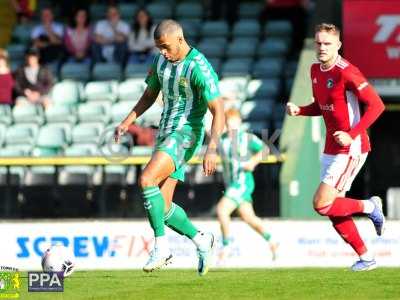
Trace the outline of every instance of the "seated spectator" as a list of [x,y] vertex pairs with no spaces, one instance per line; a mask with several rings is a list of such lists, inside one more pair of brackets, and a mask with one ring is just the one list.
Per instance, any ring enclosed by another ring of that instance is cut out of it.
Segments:
[[158,130],[153,127],[143,127],[139,125],[135,124],[131,124],[128,128],[128,131],[134,139],[135,143],[135,145],[146,146],[153,146],[155,145],[155,141]]
[[63,46],[62,42],[64,29],[62,25],[58,23],[53,21],[54,19],[52,10],[49,8],[44,8],[41,13],[41,24],[33,28],[31,35],[33,42],[33,46],[38,49],[39,49],[42,63],[49,63],[55,61],[63,56]]
[[12,105],[13,103],[12,95],[14,84],[14,80],[11,73],[9,66],[8,59],[8,54],[6,50],[2,49],[0,49],[0,83],[1,81],[0,88],[0,104],[2,105],[6,104],[7,105]]
[[15,76],[15,89],[17,96],[16,105],[21,105],[29,103],[40,104],[46,108],[51,104],[48,95],[53,85],[53,76],[50,70],[39,63],[39,53],[37,49],[32,48],[27,51],[25,58],[25,65],[17,69]]
[[129,33],[128,43],[130,55],[129,62],[136,63],[151,63],[152,59],[154,58],[154,54],[156,50],[153,35],[155,27],[153,23],[152,19],[148,12],[144,9],[139,9],[135,15],[131,28],[130,35]]
[[11,3],[14,8],[17,15],[18,22],[21,23],[27,23],[32,19],[33,15],[36,5],[36,1],[28,0],[10,0]]
[[95,61],[115,61],[121,63],[125,61],[127,50],[127,40],[130,30],[128,24],[120,19],[120,15],[117,6],[109,6],[107,13],[107,19],[99,21],[96,25],[94,31],[94,42],[92,50],[92,55]]
[[68,56],[70,57],[70,60],[80,62],[85,61],[89,61],[88,57],[90,49],[91,37],[91,31],[89,25],[89,19],[87,11],[84,9],[79,9],[75,13],[71,23],[71,27],[68,27],[65,32],[64,41]]

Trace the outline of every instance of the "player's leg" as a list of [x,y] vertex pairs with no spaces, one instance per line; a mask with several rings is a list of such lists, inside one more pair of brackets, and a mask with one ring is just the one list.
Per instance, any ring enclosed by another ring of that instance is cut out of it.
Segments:
[[165,264],[170,260],[171,256],[167,240],[165,236],[164,223],[164,219],[165,203],[163,197],[159,188],[159,184],[173,172],[175,168],[172,158],[167,154],[157,150],[153,155],[150,161],[146,166],[141,175],[139,180],[139,184],[142,191],[145,202],[144,204],[150,224],[154,232],[155,238],[155,244],[149,260],[143,269],[146,271],[150,271],[159,268]]
[[261,219],[255,214],[253,206],[251,202],[246,201],[241,203],[241,204],[238,208],[238,212],[241,219],[245,222],[263,237],[269,244],[273,259],[274,261],[276,257],[276,252],[278,245],[271,240],[271,235],[265,228]]
[[237,208],[237,204],[233,201],[227,197],[223,196],[219,201],[217,205],[217,217],[220,224],[221,231],[222,235],[222,242],[224,247],[228,246],[230,242],[230,233],[229,228],[231,219],[231,215],[233,211]]

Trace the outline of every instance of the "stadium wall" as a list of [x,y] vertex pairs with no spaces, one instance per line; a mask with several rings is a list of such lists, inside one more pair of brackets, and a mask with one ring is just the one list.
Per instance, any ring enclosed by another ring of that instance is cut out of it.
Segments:
[[[2,246],[0,250],[0,265],[14,267],[23,270],[37,270],[41,268],[41,255],[50,244],[57,242],[67,246],[79,270],[102,269],[131,269],[142,268],[153,245],[153,233],[147,221],[114,221],[35,222],[8,222],[0,223],[0,235],[2,239]],[[279,245],[276,260],[272,260],[272,256],[264,239],[242,222],[233,221],[231,231],[235,233],[229,259],[221,259],[220,252],[221,241],[219,225],[216,221],[204,221],[196,220],[196,225],[216,234],[217,240],[214,255],[214,267],[236,267],[240,268],[255,267],[265,268],[286,267],[346,267],[352,264],[357,258],[350,247],[341,240],[328,221],[266,221],[273,238]],[[360,233],[368,246],[376,255],[378,263],[383,266],[400,266],[400,221],[389,221],[385,237],[377,238],[371,221],[360,221],[356,222],[360,229]],[[196,268],[197,262],[195,247],[191,241],[167,229],[167,235],[174,258],[170,268]]]
[[[283,163],[280,176],[280,216],[287,218],[320,218],[312,209],[312,200],[313,194],[319,183],[319,174],[320,170],[319,161],[319,157],[323,147],[324,126],[321,117],[290,117],[286,116],[284,121],[282,133],[280,140],[280,151],[286,153],[286,161]],[[294,82],[289,101],[299,105],[304,105],[312,102],[312,93],[310,77],[310,69],[311,65],[315,60],[315,56],[312,39],[307,39],[301,54],[299,65]]]

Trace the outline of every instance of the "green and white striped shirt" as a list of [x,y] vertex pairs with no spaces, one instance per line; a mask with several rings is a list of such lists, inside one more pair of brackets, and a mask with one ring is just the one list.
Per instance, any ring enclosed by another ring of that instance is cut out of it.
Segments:
[[212,67],[203,54],[193,47],[183,61],[174,63],[167,61],[160,53],[156,56],[150,69],[146,81],[150,89],[157,91],[161,90],[163,98],[164,105],[159,127],[159,137],[163,137],[168,135],[177,130],[191,130],[195,132],[201,132],[204,128],[204,116],[207,110],[207,103],[215,99],[220,95],[218,85],[218,78]]
[[248,133],[242,130],[238,130],[233,135],[233,137],[229,137],[228,133],[224,133],[221,137],[220,148],[219,154],[220,152],[223,168],[223,176],[226,187],[232,184],[232,183],[244,181],[244,178],[251,176],[251,172],[243,170],[242,164],[248,161],[252,156],[262,150],[265,144],[256,136],[254,134]]

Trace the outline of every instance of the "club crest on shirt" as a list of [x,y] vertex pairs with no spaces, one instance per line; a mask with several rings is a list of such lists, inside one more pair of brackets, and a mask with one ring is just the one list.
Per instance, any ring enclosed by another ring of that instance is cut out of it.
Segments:
[[181,77],[179,80],[179,86],[186,87],[187,85],[187,79],[185,77]]
[[329,78],[327,81],[327,88],[329,88],[329,89],[333,87],[334,82],[333,79]]

